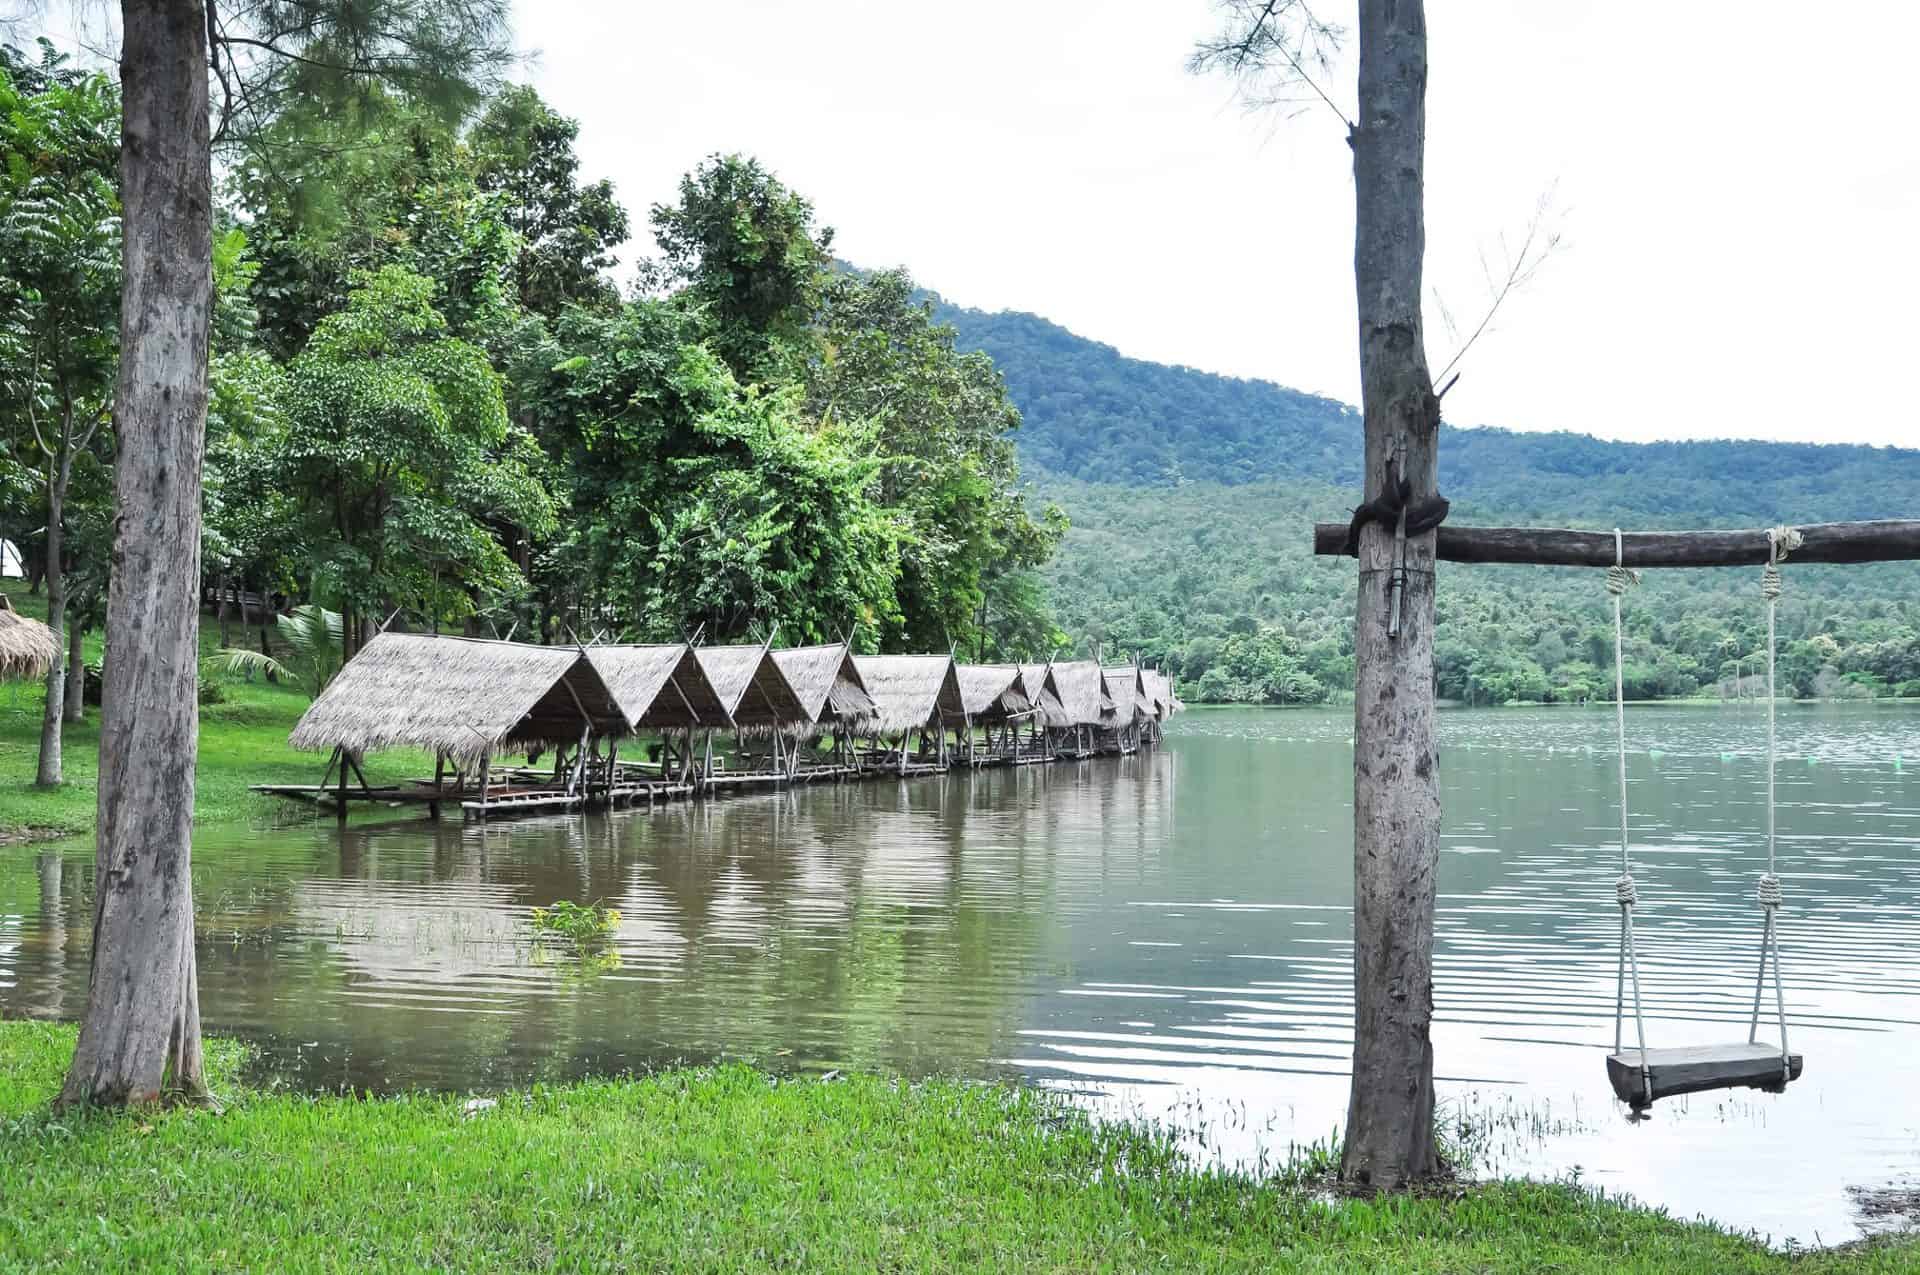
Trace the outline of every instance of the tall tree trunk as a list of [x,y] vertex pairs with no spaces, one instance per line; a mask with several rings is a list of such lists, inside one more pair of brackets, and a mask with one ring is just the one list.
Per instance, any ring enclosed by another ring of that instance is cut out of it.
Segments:
[[[1399,636],[1388,636],[1395,529],[1371,523],[1361,534],[1355,641],[1355,1044],[1342,1173],[1350,1180],[1391,1190],[1439,1168],[1433,1132],[1432,969],[1436,868],[1440,813],[1433,713],[1434,534],[1408,540]],[[1356,187],[1356,278],[1368,497],[1381,492],[1391,463],[1410,481],[1415,500],[1435,492],[1439,410],[1425,357],[1422,322],[1424,99],[1427,73],[1425,20],[1422,0],[1360,0],[1358,120],[1351,133]]]
[[155,1101],[165,1093],[205,1099],[195,959],[190,855],[197,735],[197,643],[202,451],[205,427],[211,282],[211,197],[205,13],[199,0],[123,0],[123,296],[115,424],[120,435],[115,480],[115,535],[106,624],[108,652],[100,745],[95,921],[86,1013],[59,1103],[117,1105]]
[[69,653],[63,718],[66,723],[78,723],[84,720],[85,696],[85,676],[84,649],[85,627],[77,622],[69,625],[68,636]]
[[223,572],[218,578],[216,586],[217,616],[219,627],[221,648],[225,649],[231,647],[229,593],[231,586],[231,577]]
[[69,442],[71,435],[70,423],[63,420],[58,452],[48,463],[48,524],[46,534],[46,575],[48,624],[55,642],[56,656],[47,674],[36,782],[41,787],[59,787],[63,782],[63,730],[66,677],[64,660],[67,595],[64,568],[64,501],[70,473]]

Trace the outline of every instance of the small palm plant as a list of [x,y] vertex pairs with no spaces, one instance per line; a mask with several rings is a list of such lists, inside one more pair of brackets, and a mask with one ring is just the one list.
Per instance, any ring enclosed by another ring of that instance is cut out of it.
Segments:
[[317,698],[341,667],[343,626],[341,614],[310,603],[295,608],[292,615],[280,618],[275,628],[290,650],[283,661],[264,652],[240,648],[223,648],[214,656],[231,674],[262,672],[301,686],[311,698]]

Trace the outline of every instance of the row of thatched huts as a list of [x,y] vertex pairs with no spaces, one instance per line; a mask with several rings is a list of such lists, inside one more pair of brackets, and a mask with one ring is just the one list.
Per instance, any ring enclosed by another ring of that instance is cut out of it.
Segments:
[[[424,804],[437,816],[443,803],[457,803],[470,814],[622,804],[738,788],[874,776],[929,774],[957,766],[1017,765],[1132,751],[1158,742],[1163,721],[1182,707],[1166,675],[1131,664],[1107,668],[1090,661],[969,666],[946,655],[856,655],[846,643],[775,650],[769,644],[697,647],[685,644],[564,647],[388,632],[371,640],[338,674],[296,725],[291,744],[330,755],[318,785],[263,785],[257,790],[327,804],[343,815],[352,803]],[[419,749],[435,756],[435,773],[396,784],[372,785],[359,765],[366,753],[395,748]]]

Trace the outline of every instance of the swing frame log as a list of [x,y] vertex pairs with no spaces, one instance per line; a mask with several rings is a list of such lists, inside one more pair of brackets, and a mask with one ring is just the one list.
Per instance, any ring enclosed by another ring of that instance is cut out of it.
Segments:
[[[1604,568],[1616,565],[1614,532],[1526,527],[1479,527],[1444,524],[1437,531],[1436,559],[1443,561],[1478,564],[1550,565]],[[1763,565],[1769,558],[1767,529],[1625,532],[1621,534],[1622,565],[1631,568],[1695,568]],[[1803,541],[1791,554],[1792,565],[1816,563],[1843,564],[1920,560],[1920,520],[1880,520],[1796,525]],[[1341,556],[1349,528],[1343,523],[1316,523],[1313,528],[1313,552],[1321,556]]]

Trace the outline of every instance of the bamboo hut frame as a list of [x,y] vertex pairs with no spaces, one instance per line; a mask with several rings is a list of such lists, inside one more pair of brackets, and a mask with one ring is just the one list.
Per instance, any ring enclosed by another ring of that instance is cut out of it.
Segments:
[[1143,719],[1151,716],[1151,707],[1145,691],[1142,673],[1138,666],[1130,665],[1103,668],[1102,674],[1110,707],[1102,713],[1102,748],[1125,755],[1137,751],[1140,737],[1139,725]]
[[[658,768],[658,782],[677,793],[696,782],[694,732],[700,728],[729,728],[733,724],[728,709],[704,671],[691,645],[603,645],[589,648],[587,654],[615,696],[632,732],[657,731],[661,756]],[[610,789],[642,786],[649,797],[655,795],[652,773],[640,765],[627,766],[619,761],[616,743],[610,746],[606,764]]]
[[744,744],[750,739],[764,739],[770,744],[765,766],[720,773],[715,766],[712,742],[715,727],[705,730],[700,782],[705,789],[725,785],[783,783],[789,776],[789,755],[806,726],[808,713],[774,657],[770,637],[765,643],[694,648],[700,666],[725,708],[737,745],[735,757],[744,755]]
[[[966,720],[964,752],[970,765],[1003,764],[1018,757],[1018,728],[1038,713],[1019,665],[964,664],[955,666]],[[985,754],[978,748],[980,733],[984,733]]]
[[1016,760],[1054,760],[1056,733],[1072,730],[1074,723],[1072,715],[1067,712],[1053,677],[1053,662],[1022,665],[1022,677],[1036,712],[1027,721],[1026,740],[1017,742]]
[[[902,775],[946,769],[948,762],[946,731],[951,724],[965,730],[967,720],[955,663],[950,655],[888,655],[854,657],[861,678],[876,706],[864,728],[877,760]],[[909,745],[915,731],[920,735],[919,752],[911,755]]]
[[[279,795],[330,799],[342,819],[351,800],[425,802],[436,817],[441,800],[460,799],[469,812],[484,816],[493,805],[572,807],[588,800],[588,755],[595,739],[625,735],[629,725],[611,690],[580,647],[551,647],[460,637],[381,632],[353,656],[309,707],[288,739],[295,749],[330,752],[328,766],[318,787],[271,785],[258,788]],[[430,750],[436,759],[434,780],[375,790],[358,761],[365,753],[402,747]],[[492,764],[496,754],[576,747],[571,766],[557,764],[553,782],[517,787],[512,776],[496,798]],[[478,802],[465,802],[469,777],[474,779]],[[453,789],[445,787],[447,764],[454,766]],[[359,779],[358,791],[349,791],[349,770]]]
[[848,641],[774,651],[772,655],[799,701],[806,718],[795,729],[795,743],[827,737],[832,741],[830,761],[819,765],[816,751],[794,747],[787,752],[790,777],[798,778],[803,774],[803,754],[813,754],[814,765],[804,768],[813,778],[846,776],[856,771],[855,744],[860,727],[875,714],[876,703],[865,685]]
[[1096,746],[1096,732],[1102,728],[1105,714],[1111,711],[1111,705],[1101,667],[1093,661],[1054,662],[1049,669],[1050,680],[1068,721],[1067,727],[1051,731],[1056,752],[1075,759],[1093,756]]

